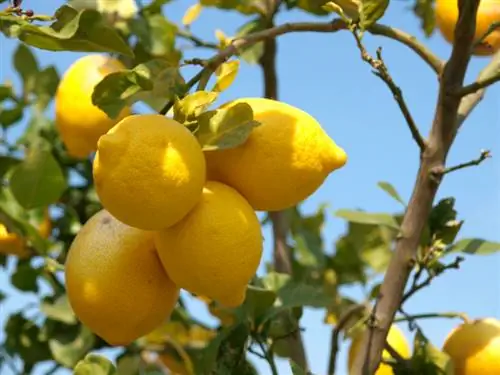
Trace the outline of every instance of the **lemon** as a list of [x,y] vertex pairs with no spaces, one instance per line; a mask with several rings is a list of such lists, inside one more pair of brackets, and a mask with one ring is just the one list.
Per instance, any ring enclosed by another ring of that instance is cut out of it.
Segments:
[[500,320],[492,318],[485,318],[461,324],[450,332],[444,343],[443,351],[449,355],[452,361],[454,369],[453,375],[496,375],[500,374]]
[[313,117],[301,110],[283,102],[262,98],[242,98],[225,104],[221,107],[228,108],[238,103],[247,103],[253,109],[254,118],[262,124],[255,128],[243,145],[230,149],[206,151],[208,179],[222,182],[234,188],[241,193],[255,210],[275,211],[292,207],[308,197],[317,190],[331,172],[343,166],[347,160],[346,153],[330,138]]
[[[446,41],[453,44],[455,27],[458,19],[458,0],[436,0],[435,6],[436,24]],[[476,29],[474,39],[476,42],[486,33],[491,25],[500,21],[500,0],[482,0],[479,5],[476,21]],[[500,30],[498,28],[490,34],[473,50],[473,54],[479,56],[488,56],[493,54],[500,49]]]
[[[390,346],[404,358],[411,358],[411,349],[403,333],[397,325],[392,325],[388,333],[387,340]],[[351,343],[348,354],[348,367],[351,372],[357,354],[360,349],[361,341],[363,337],[362,332],[355,335]],[[374,375],[393,375],[394,373],[390,365],[381,363]],[[391,359],[392,357],[387,350],[384,350],[382,356],[385,359]]]
[[246,286],[257,270],[262,253],[263,242],[259,220],[249,203],[234,189],[221,183],[208,181],[203,191],[202,199],[185,218],[173,226],[155,233],[155,241],[159,255],[165,269],[175,283],[189,292],[209,298],[227,307],[236,307],[244,301],[246,293]]
[[150,332],[163,323],[170,315],[177,302],[179,290],[164,271],[154,247],[153,233],[128,226],[117,220],[105,210],[101,210],[87,221],[78,233],[70,247],[65,266],[65,275],[68,299],[75,314],[83,324],[111,345],[125,345]]
[[157,230],[171,226],[184,217],[195,205],[200,200],[206,176],[205,160],[200,146],[197,140],[189,130],[177,121],[157,114],[129,115],[100,138],[93,168],[94,181],[97,194],[104,208],[119,220],[128,225],[145,230]]
[[55,123],[69,155],[76,158],[85,158],[96,149],[98,139],[120,120],[131,113],[131,109],[126,106],[115,119],[109,118],[107,114],[93,104],[91,99],[94,88],[104,77],[111,73],[125,69],[124,65],[118,60],[102,55],[92,55],[84,56],[73,63],[64,74],[59,83],[55,97]]
[[[33,255],[33,253],[28,247],[25,239],[20,236],[16,233],[11,233],[5,225],[0,223],[0,254],[10,255],[14,255],[22,259],[26,259]],[[38,228],[38,232],[41,237],[45,239],[48,238],[51,233],[52,225],[48,209],[44,208],[38,218],[34,217],[31,218],[30,222]]]

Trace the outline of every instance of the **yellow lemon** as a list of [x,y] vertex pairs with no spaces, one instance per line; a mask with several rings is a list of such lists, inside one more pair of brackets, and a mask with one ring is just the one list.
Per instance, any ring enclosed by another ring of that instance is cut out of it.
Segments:
[[[14,255],[22,259],[26,259],[33,255],[33,253],[28,247],[25,239],[19,236],[18,234],[9,232],[7,227],[0,223],[0,254],[10,255]],[[48,238],[52,229],[52,225],[48,209],[44,209],[42,214],[39,215],[37,220],[33,217],[30,221],[32,224],[38,227],[38,232],[42,238]]]
[[257,270],[262,253],[263,242],[259,220],[249,203],[234,189],[221,183],[209,181],[204,188],[201,201],[183,220],[171,227],[157,232],[155,236],[155,241],[160,258],[166,271],[178,286],[198,295],[202,295],[229,307],[236,307],[244,301],[246,293],[246,286]]
[[500,320],[492,318],[485,318],[461,324],[452,330],[446,339],[442,350],[449,355],[452,361],[454,369],[454,375],[496,375],[500,374]]
[[173,225],[186,215],[200,199],[206,176],[205,160],[198,141],[188,129],[176,121],[157,114],[128,116],[100,138],[93,168],[94,181],[97,194],[104,208],[119,220],[128,225],[145,230],[157,230]]
[[[458,0],[436,0],[435,6],[436,24],[444,38],[450,43],[453,43],[455,26],[458,19]],[[476,21],[475,41],[479,40],[488,30],[491,25],[500,21],[500,0],[482,0],[479,5]],[[480,56],[488,56],[493,54],[500,49],[500,30],[498,28],[490,34],[474,49],[473,54]]]
[[111,345],[125,345],[150,332],[163,323],[170,315],[178,300],[179,290],[164,271],[154,247],[153,233],[128,226],[117,220],[105,210],[101,210],[85,223],[71,244],[65,265],[65,275],[68,298],[75,314],[83,324]]
[[207,163],[208,179],[223,182],[239,191],[255,210],[275,211],[292,207],[308,197],[317,190],[331,172],[343,166],[347,159],[346,153],[330,138],[313,117],[301,110],[283,102],[262,98],[243,98],[225,104],[221,107],[228,108],[239,103],[246,103],[253,109],[254,118],[262,124],[254,129],[245,143],[235,148],[205,152]]
[[85,158],[96,149],[98,139],[120,120],[131,113],[131,109],[127,107],[122,110],[117,118],[113,119],[92,103],[92,94],[95,86],[107,75],[125,69],[124,65],[118,60],[102,55],[91,54],[80,58],[70,66],[61,79],[55,97],[55,123],[69,155],[76,158]]
[[[411,349],[403,333],[397,325],[392,325],[388,333],[387,342],[404,358],[411,358]],[[362,337],[362,332],[359,332],[353,339],[348,354],[348,367],[351,372],[357,354],[360,348]],[[393,375],[394,373],[390,365],[381,363],[374,375]],[[382,357],[385,359],[391,359],[392,357],[387,350],[384,350]]]

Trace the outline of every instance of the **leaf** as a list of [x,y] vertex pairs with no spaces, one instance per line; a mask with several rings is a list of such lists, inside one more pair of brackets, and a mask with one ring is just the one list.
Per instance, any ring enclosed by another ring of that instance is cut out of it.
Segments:
[[174,115],[174,119],[181,123],[184,123],[196,120],[199,115],[206,110],[209,106],[215,102],[218,97],[218,93],[214,92],[206,91],[197,91],[190,94],[181,99],[176,99],[173,108]]
[[417,330],[414,339],[414,352],[410,362],[412,371],[419,374],[440,375],[452,374],[452,364],[449,356],[434,346],[423,334],[421,330]]
[[430,37],[432,35],[435,28],[436,21],[435,17],[434,4],[434,0],[415,0],[415,4],[413,8],[414,14],[420,19],[421,23],[421,27],[423,30],[426,37]]
[[253,0],[200,0],[201,5],[206,6],[213,6],[225,10],[235,10],[243,14],[248,15],[256,13],[262,13],[263,9],[259,8],[258,4]]
[[174,97],[184,90],[184,81],[177,67],[173,67],[166,61],[162,59],[153,59],[130,70],[125,70],[112,73],[103,78],[95,87],[92,96],[92,102],[112,118],[116,118],[123,108],[130,106],[136,102],[156,97],[160,97],[163,99],[158,110],[169,100],[173,100]]
[[25,45],[20,43],[13,56],[13,60],[14,66],[16,70],[19,74],[23,82],[23,87],[24,95],[26,96],[34,89],[35,80],[39,70],[37,61],[30,48]]
[[54,66],[50,66],[39,72],[36,76],[34,91],[37,96],[37,102],[36,102],[38,109],[43,110],[47,107],[56,93],[59,81],[59,76]]
[[331,296],[325,293],[322,287],[320,287],[294,281],[289,281],[278,291],[278,295],[282,303],[281,307],[293,307],[306,306],[318,308],[327,307],[331,304]]
[[18,122],[23,118],[24,110],[24,106],[20,104],[18,104],[11,108],[0,108],[0,123],[2,127],[6,128]]
[[324,5],[329,1],[327,0],[303,0],[297,2],[297,7],[304,10],[305,11],[318,16],[323,16],[328,15],[328,11],[327,13],[323,8],[323,4]]
[[[238,56],[242,58],[246,63],[251,64],[257,64],[262,56],[264,52],[264,42],[258,42],[242,49],[238,52]],[[240,27],[237,31],[235,38],[243,37],[256,32],[264,30],[265,26],[262,21],[260,17],[258,19],[252,20],[245,24]]]
[[293,375],[308,375],[308,373],[292,360],[289,361],[289,362],[292,372]]
[[257,121],[253,120],[253,110],[247,103],[239,103],[228,108],[221,108],[214,111],[205,112],[198,117],[198,127],[195,134],[204,151],[219,150],[233,148],[243,144],[248,138],[254,128],[261,124]]
[[389,195],[404,206],[405,207],[406,207],[406,203],[405,202],[401,197],[395,188],[388,182],[381,181],[377,185]]
[[85,356],[85,358],[78,362],[74,368],[73,375],[118,375],[115,367],[111,361],[105,357],[97,354],[90,353]]
[[216,69],[215,74],[217,78],[216,83],[212,91],[222,92],[229,88],[234,81],[237,75],[239,68],[240,64],[240,60],[234,60],[222,64]]
[[263,288],[255,287],[257,286],[247,285],[246,299],[244,303],[246,312],[255,320],[259,318],[262,315],[272,306],[276,299],[278,295],[274,291]]
[[51,150],[44,147],[32,147],[24,161],[15,168],[10,179],[10,188],[15,198],[23,207],[28,209],[45,206],[53,203],[57,201],[67,187],[66,181],[63,173],[58,163],[53,156]]
[[60,334],[53,338],[49,339],[49,347],[53,356],[57,363],[69,368],[73,368],[94,345],[95,341],[95,336],[90,330],[83,325],[80,325],[80,329],[77,336]]
[[399,230],[400,228],[397,222],[393,216],[388,214],[378,213],[369,213],[362,211],[356,211],[343,209],[336,211],[335,215],[344,219],[350,222],[365,224],[380,225],[386,226],[394,229]]
[[68,324],[72,325],[77,323],[77,319],[70,305],[66,293],[55,300],[54,303],[43,302],[40,307],[41,312],[45,314],[48,318]]
[[13,167],[14,167],[20,163],[21,161],[20,159],[12,157],[13,156],[0,156],[0,179]]
[[463,222],[456,220],[457,212],[454,208],[455,200],[453,197],[441,199],[432,209],[428,220],[429,236],[434,241],[440,240],[444,244],[450,244],[454,241],[462,226]]
[[188,8],[184,15],[182,19],[182,24],[187,27],[189,27],[199,16],[203,7],[200,3],[196,3]]
[[0,103],[6,100],[7,99],[11,99],[15,97],[15,94],[11,85],[5,84],[4,85],[0,85]]
[[[143,364],[139,355],[131,354],[125,354],[117,359],[117,364],[116,368],[117,370],[117,374],[124,375],[136,375],[140,374],[141,368]],[[146,373],[149,375],[149,372]],[[162,355],[163,357],[163,352]]]
[[79,11],[67,5],[62,5],[55,13],[56,20],[49,26],[39,26],[31,23],[19,17],[5,16],[0,18],[0,29],[8,31],[10,36],[15,36],[20,40],[27,44],[44,50],[57,51],[102,52],[114,52],[133,57],[133,52],[124,40],[113,27],[109,26],[96,9],[83,9]]
[[178,28],[176,25],[170,22],[161,14],[153,14],[146,17],[134,18],[128,22],[131,32],[136,35],[139,41],[139,45],[148,54],[153,57],[162,57],[164,60],[166,56],[175,54],[176,50],[175,47],[176,35]]
[[500,251],[500,243],[477,238],[470,238],[468,239],[463,239],[455,243],[447,249],[446,253],[456,253],[458,252],[475,255],[487,255],[495,253]]
[[362,30],[367,30],[380,19],[382,18],[389,5],[389,0],[361,0],[360,19],[360,25]]
[[246,346],[250,332],[248,322],[241,322],[228,332],[220,342],[218,348],[215,362],[215,366],[213,366],[213,372],[210,372],[209,368],[207,367],[206,373],[212,374],[248,374],[250,370],[245,360]]
[[97,10],[102,13],[115,14],[119,15],[123,19],[128,19],[134,17],[138,12],[138,8],[136,0],[97,0],[96,4],[97,6]]
[[153,13],[153,14],[157,13],[161,13],[163,5],[164,5],[172,1],[173,0],[154,0],[144,7],[143,9],[146,14],[149,13]]
[[32,292],[37,293],[39,288],[37,281],[39,275],[39,271],[31,266],[29,262],[25,261],[18,261],[17,267],[15,271],[11,276],[11,282],[14,287],[21,291],[28,292]]

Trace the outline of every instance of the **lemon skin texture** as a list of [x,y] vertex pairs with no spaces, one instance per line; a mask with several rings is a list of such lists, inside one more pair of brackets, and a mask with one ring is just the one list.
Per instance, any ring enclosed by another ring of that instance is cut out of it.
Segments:
[[[436,24],[446,41],[453,44],[455,26],[458,19],[458,0],[436,0],[435,6]],[[500,21],[500,0],[481,0],[478,10],[476,21],[476,29],[474,39],[476,41],[480,39],[487,31],[492,24]],[[473,54],[477,56],[490,56],[500,49],[500,30],[497,29],[487,36],[485,40],[473,50]]]
[[186,217],[174,226],[157,232],[155,236],[156,247],[164,267],[176,285],[194,294],[202,295],[215,301],[226,307],[236,307],[245,300],[247,284],[254,275],[259,265],[262,253],[263,240],[259,221],[251,206],[235,189],[218,182],[208,181],[203,191],[202,199]]
[[493,318],[486,318],[464,323],[453,329],[445,340],[443,351],[450,356],[453,364],[454,371],[453,375],[496,375],[500,374],[500,321]]
[[347,154],[326,133],[315,119],[305,112],[286,103],[264,98],[242,98],[225,104],[221,108],[228,108],[239,103],[246,103],[253,109],[254,119],[262,123],[253,130],[245,143],[232,149],[206,151],[208,180],[220,181],[234,188],[241,193],[256,211],[274,211],[281,210],[294,206],[315,192],[330,173],[344,165],[347,160]]
[[59,84],[55,97],[55,123],[59,133],[69,155],[75,158],[85,158],[96,150],[99,137],[104,134],[121,119],[131,114],[131,108],[125,107],[115,119],[109,118],[106,113],[92,103],[92,94],[95,86],[108,74],[125,69],[124,65],[118,60],[102,55],[93,54],[84,56],[73,63],[64,74]]
[[128,116],[100,138],[93,166],[94,181],[97,194],[104,208],[119,220],[128,225],[145,230],[157,230],[171,226],[184,217],[200,200],[206,176],[206,164],[201,147],[197,140],[187,128],[175,120],[156,114]]
[[[411,348],[403,333],[397,325],[392,325],[387,336],[387,342],[404,358],[411,358]],[[354,337],[351,343],[348,354],[348,367],[350,371],[353,367],[356,356],[360,348],[361,341],[363,336],[360,334]],[[395,375],[390,365],[381,363],[374,375]],[[392,357],[387,350],[384,350],[382,355],[384,359],[391,359]]]
[[152,232],[144,231],[126,225],[118,221],[105,210],[101,210],[84,224],[71,245],[65,264],[65,275],[68,299],[75,314],[81,322],[110,345],[115,346],[127,345],[136,339],[152,331],[168,319],[178,300],[179,290],[164,271],[155,249]]

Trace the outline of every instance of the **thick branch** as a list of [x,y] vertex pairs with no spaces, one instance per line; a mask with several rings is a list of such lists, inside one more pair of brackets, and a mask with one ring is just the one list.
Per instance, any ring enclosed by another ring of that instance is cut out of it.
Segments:
[[425,224],[428,219],[440,181],[432,178],[430,171],[436,167],[441,167],[445,165],[447,155],[457,132],[460,100],[456,95],[449,95],[463,85],[464,78],[470,59],[470,49],[472,45],[476,23],[476,17],[479,0],[459,0],[459,17],[455,32],[454,43],[451,56],[444,68],[440,82],[440,86],[434,121],[428,140],[428,146],[422,156],[420,166],[412,195],[401,225],[401,230],[396,245],[395,251],[380,289],[380,294],[376,303],[375,322],[364,336],[360,350],[355,360],[353,375],[373,375],[379,366],[389,328],[400,305],[404,290],[415,259],[420,240]]

